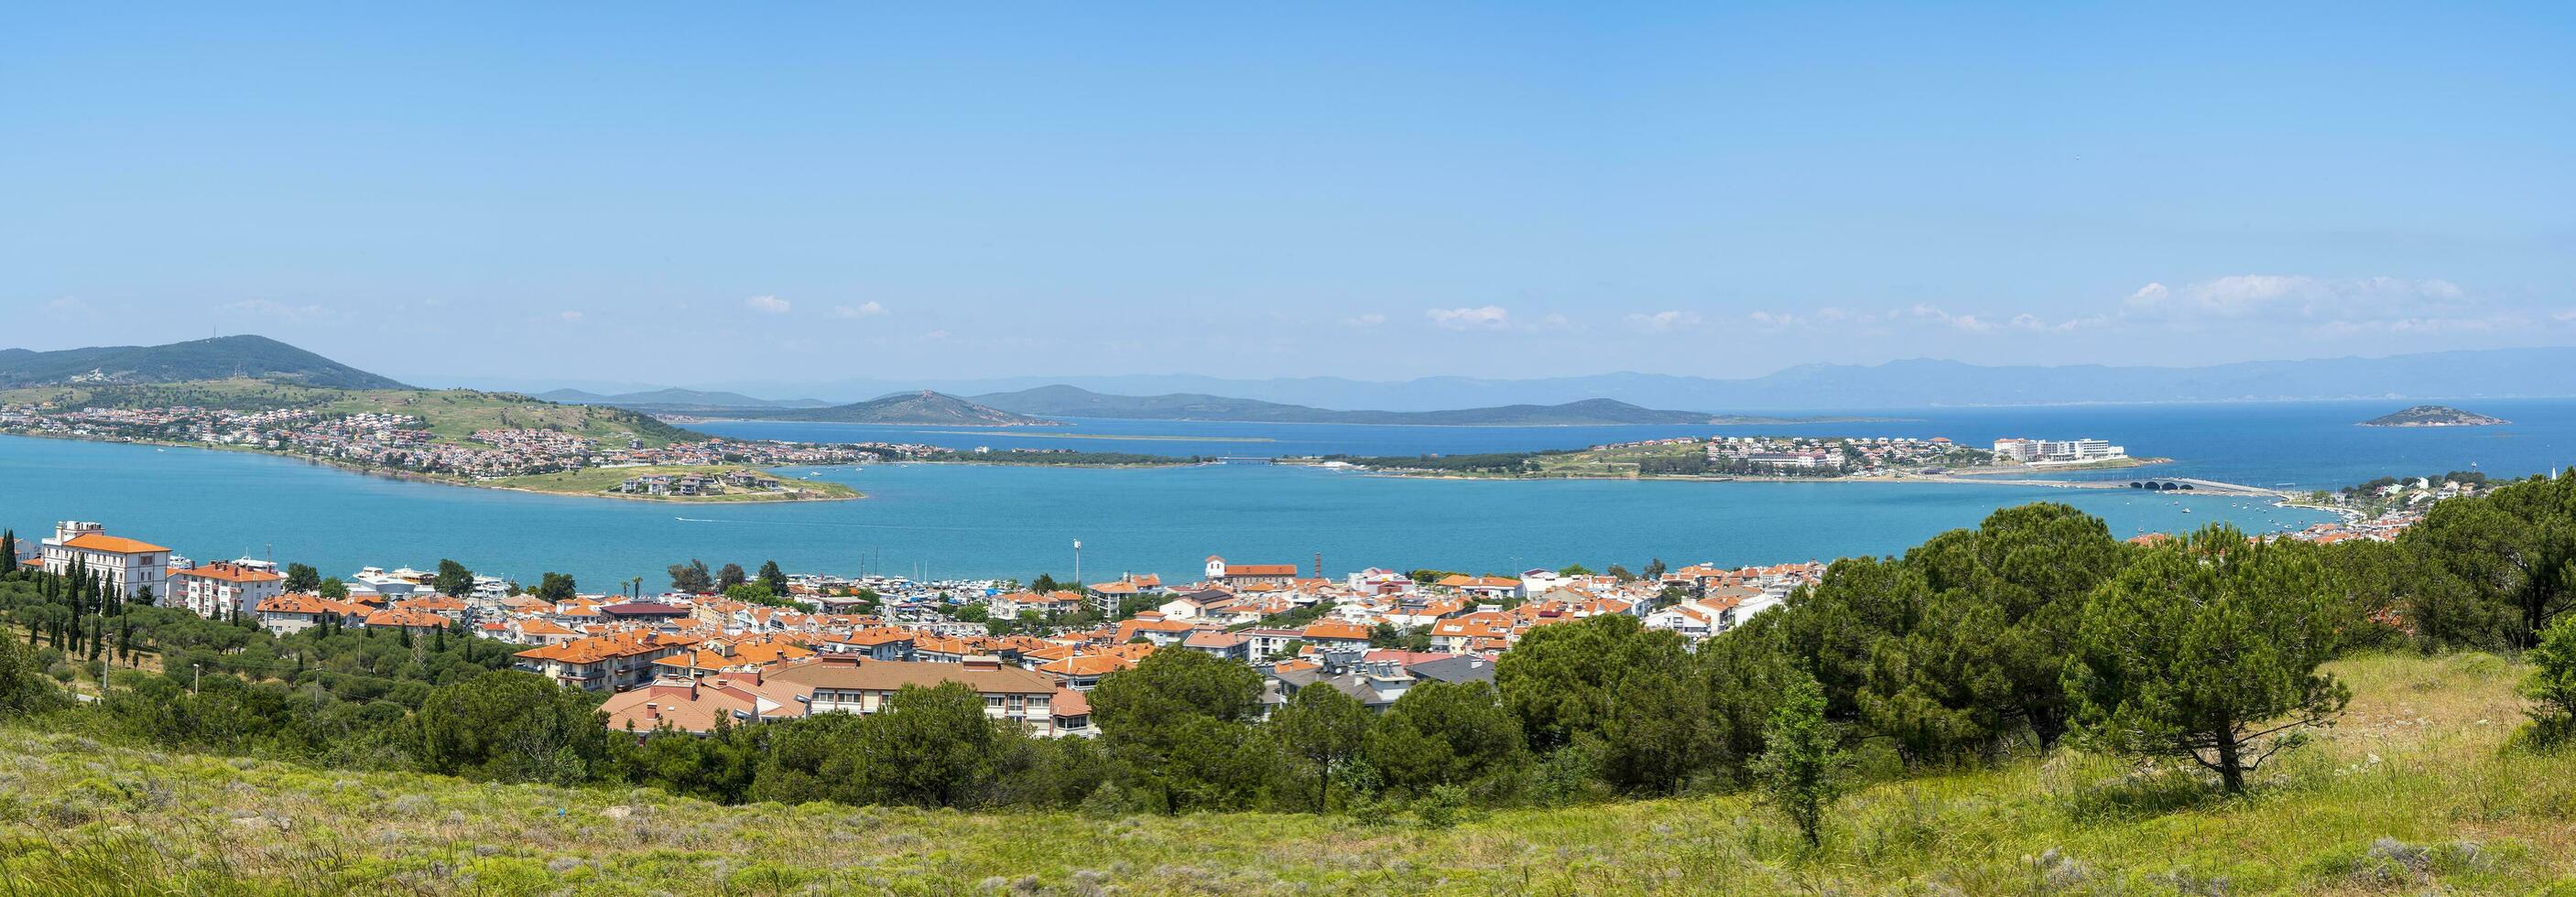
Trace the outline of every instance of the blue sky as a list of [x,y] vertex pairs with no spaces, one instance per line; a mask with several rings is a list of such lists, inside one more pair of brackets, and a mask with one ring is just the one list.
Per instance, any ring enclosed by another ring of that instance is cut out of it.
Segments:
[[464,376],[677,382],[1083,373],[1524,377],[1626,370],[1742,377],[1805,361],[2202,362],[2576,342],[2576,13],[2562,5],[2166,7],[1971,5],[923,4],[927,7],[461,4],[14,5],[0,13],[0,291],[18,345],[41,349],[257,331],[419,382]]

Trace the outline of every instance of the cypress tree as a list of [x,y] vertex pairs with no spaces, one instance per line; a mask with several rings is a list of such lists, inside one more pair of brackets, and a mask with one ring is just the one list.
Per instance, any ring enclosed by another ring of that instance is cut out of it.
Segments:
[[17,545],[13,529],[0,529],[0,574],[15,572],[17,564]]

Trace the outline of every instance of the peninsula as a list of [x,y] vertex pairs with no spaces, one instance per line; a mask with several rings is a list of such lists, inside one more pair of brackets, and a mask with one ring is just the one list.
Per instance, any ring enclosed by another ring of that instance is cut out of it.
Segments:
[[2503,419],[2438,405],[2418,405],[2362,422],[2357,426],[2374,427],[2443,427],[2500,425],[2510,423]]
[[[552,403],[513,393],[418,389],[263,337],[243,335],[152,347],[109,347],[0,354],[0,433],[255,452],[293,457],[353,471],[413,480],[572,495],[714,502],[787,501],[857,497],[837,484],[793,483],[751,471],[757,467],[849,463],[886,454],[858,448],[724,440],[682,429],[629,409]],[[618,489],[629,477],[666,475],[674,479],[658,492],[648,484]]]

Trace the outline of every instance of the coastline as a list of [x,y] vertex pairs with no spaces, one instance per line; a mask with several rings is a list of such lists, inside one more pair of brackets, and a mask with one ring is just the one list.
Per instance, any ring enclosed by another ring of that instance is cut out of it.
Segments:
[[[397,481],[552,496],[688,504],[736,505],[741,504],[781,504],[862,499],[866,495],[854,489],[846,496],[835,495],[800,498],[757,496],[660,497],[584,491],[552,491],[359,465],[321,457],[238,446],[142,439],[96,439],[77,436],[9,431],[0,435],[101,444],[118,444],[226,452],[296,461],[355,474]],[[795,465],[800,466],[836,466],[832,465]]]

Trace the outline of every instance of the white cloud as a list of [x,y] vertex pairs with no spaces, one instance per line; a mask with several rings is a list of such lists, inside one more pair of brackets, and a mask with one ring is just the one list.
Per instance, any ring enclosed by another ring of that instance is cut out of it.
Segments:
[[1437,308],[1426,311],[1426,316],[1439,326],[1451,330],[1498,329],[1508,326],[1510,322],[1508,312],[1501,307],[1488,305],[1481,307]]
[[85,318],[92,314],[93,310],[89,303],[75,296],[63,296],[50,301],[45,305],[49,315],[58,320],[70,321]]
[[294,323],[302,323],[332,317],[330,310],[318,304],[292,305],[266,299],[254,298],[221,305],[220,310],[240,314],[271,318]]
[[[1679,310],[1667,310],[1653,313],[1633,313],[1625,316],[1630,323],[1653,332],[1666,332],[1698,326],[1703,320],[1697,313]],[[1764,314],[1756,311],[1757,316]]]
[[557,319],[564,322],[578,322],[584,319],[584,314],[576,310],[568,310],[557,313],[556,317]]
[[1992,332],[1996,325],[1973,314],[1953,314],[1941,308],[1927,304],[1917,304],[1911,310],[1911,315],[1916,319],[1937,323],[1955,330],[1974,333]]
[[791,304],[787,301],[771,295],[760,295],[750,297],[744,300],[744,305],[753,310],[770,314],[784,314],[791,310]]
[[2446,280],[2379,277],[2338,279],[2291,275],[2244,274],[2221,277],[2173,289],[2151,282],[2128,297],[2125,306],[2137,315],[2175,319],[2250,319],[2339,321],[2385,319],[2458,306],[2467,299],[2464,289]]
[[1359,328],[1369,328],[1379,326],[1385,322],[1386,318],[1383,314],[1375,313],[1366,313],[1355,316],[1341,319],[1342,325]]
[[835,307],[833,313],[835,317],[847,319],[856,319],[881,315],[887,313],[882,305],[875,301],[867,301],[855,306],[844,305]]

